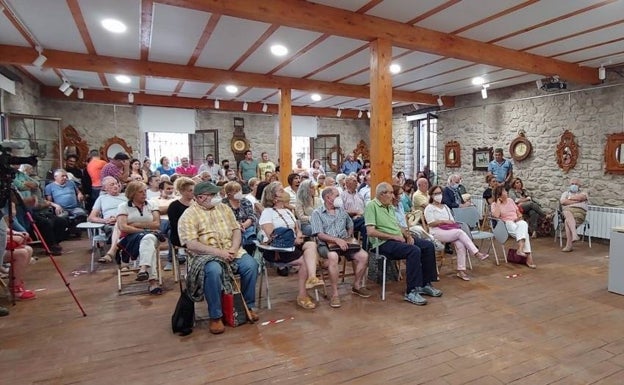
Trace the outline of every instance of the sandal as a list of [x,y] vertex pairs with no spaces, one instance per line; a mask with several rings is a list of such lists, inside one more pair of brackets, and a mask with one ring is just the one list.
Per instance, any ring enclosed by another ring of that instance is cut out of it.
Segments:
[[467,275],[465,271],[461,271],[461,270],[457,272],[456,276],[461,279],[465,281],[470,281],[470,277]]
[[113,256],[107,253],[102,257],[98,259],[98,262],[101,263],[105,264],[106,263],[111,263],[113,260]]
[[320,286],[324,286],[324,282],[318,278],[316,277],[311,277],[306,280],[305,287],[307,289],[311,289]]
[[163,289],[162,288],[158,286],[154,286],[149,288],[149,294],[152,295],[160,295],[163,293]]
[[537,266],[534,264],[532,264],[526,263],[526,266],[532,269],[536,269]]
[[313,309],[317,306],[316,305],[309,296],[305,296],[307,297],[297,297],[297,305],[305,309]]
[[481,252],[478,252],[474,255],[478,258],[482,261],[483,261],[489,258],[489,254],[485,254]]
[[149,273],[146,271],[139,271],[137,274],[136,281],[144,281],[148,279],[149,277]]

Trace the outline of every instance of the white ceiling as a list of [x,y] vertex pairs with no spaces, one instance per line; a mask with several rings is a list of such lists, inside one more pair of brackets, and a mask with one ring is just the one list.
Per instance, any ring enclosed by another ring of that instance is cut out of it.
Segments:
[[[181,0],[0,0],[0,45],[31,47],[39,43],[45,50],[53,50],[190,66],[365,86],[369,83],[370,52],[367,41],[241,18],[186,8],[192,2]],[[624,0],[554,0],[530,1],[508,0],[431,0],[425,1],[403,0],[316,0],[315,3],[359,13],[383,18],[403,23],[416,21],[415,26],[421,27],[584,66],[597,67],[603,64],[616,65],[624,63]],[[403,72],[393,76],[393,87],[398,90],[450,96],[479,92],[480,87],[471,85],[470,79],[475,76],[484,76],[491,89],[528,82],[544,77],[542,73],[524,72],[451,57],[393,47],[394,62],[401,65]],[[171,96],[172,106],[179,97],[277,103],[277,90],[239,83],[239,92],[235,96],[224,91],[225,84],[185,80],[183,71],[164,78],[135,75],[129,85],[118,84],[112,73],[98,73],[60,66],[42,69],[23,63],[20,68],[45,86],[57,87],[65,76],[75,87]],[[368,109],[368,99],[325,94],[320,102],[310,101],[311,90],[293,90],[293,106]],[[107,17],[120,19],[129,27],[125,33],[116,35],[104,30],[99,21]],[[269,46],[279,42],[290,48],[287,56],[278,58],[270,54]],[[280,0],[296,7],[300,0]],[[263,20],[261,14],[254,19]]]

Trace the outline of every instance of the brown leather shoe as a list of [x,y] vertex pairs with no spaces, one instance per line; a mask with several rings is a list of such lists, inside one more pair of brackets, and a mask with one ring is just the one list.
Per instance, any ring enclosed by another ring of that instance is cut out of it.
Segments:
[[225,328],[223,323],[221,319],[210,319],[209,322],[209,331],[213,334],[220,334],[224,332]]
[[259,318],[258,314],[254,311],[250,309],[250,315],[251,319],[253,322],[257,322],[259,319]]

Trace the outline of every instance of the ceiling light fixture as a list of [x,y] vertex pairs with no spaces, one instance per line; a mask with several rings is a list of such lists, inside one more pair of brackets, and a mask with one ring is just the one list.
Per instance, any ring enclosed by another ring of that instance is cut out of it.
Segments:
[[489,84],[483,84],[481,91],[481,93],[482,99],[486,99],[488,98],[487,89],[489,86]]
[[81,100],[84,99],[84,92],[82,88],[78,88],[77,93],[77,98]]
[[477,76],[479,77],[473,77],[471,81],[473,85],[477,85],[479,86],[484,84],[485,83],[485,79],[483,77]]
[[120,21],[116,19],[112,19],[108,18],[110,19],[105,19],[101,21],[101,25],[107,30],[114,33],[122,33],[126,31],[127,29],[126,25]]
[[338,108],[336,115],[337,117],[341,117],[342,112],[341,108]]
[[134,103],[134,95],[131,91],[128,95],[128,102],[130,103]]
[[601,65],[598,70],[598,75],[600,80],[605,80],[606,78],[606,70],[604,66],[605,65]]
[[243,111],[247,111],[248,109],[248,103],[245,101],[242,106]]
[[71,86],[67,88],[63,93],[68,97],[74,92],[74,90]]
[[215,109],[219,109],[220,107],[220,103],[218,99],[215,99],[214,103],[214,107]]
[[64,92],[71,87],[71,84],[65,79],[63,79],[63,81],[61,85],[59,86],[58,90],[64,93]]
[[227,92],[233,94],[238,92],[238,87],[237,87],[233,85],[227,85],[225,88]]
[[442,107],[444,104],[443,100],[442,100],[441,96],[438,96],[437,101],[438,106]]
[[266,113],[268,110],[268,106],[265,102],[262,107],[262,112]]
[[357,118],[361,118],[363,113],[362,110],[359,110],[357,117]]
[[288,55],[288,49],[283,45],[279,44],[275,44],[270,47],[270,49],[271,53],[276,56],[285,56],[287,53]]
[[315,93],[310,96],[313,101],[317,102],[322,100],[322,99],[321,95]]
[[37,57],[32,63],[33,66],[40,67],[46,62],[47,58],[47,57],[42,54],[43,48],[40,46],[36,46],[36,49],[38,53],[38,55]]
[[131,78],[129,76],[125,75],[116,75],[115,78],[116,81],[122,84],[128,84],[131,82]]
[[398,64],[391,64],[389,68],[390,72],[393,74],[397,74],[401,72],[401,66]]

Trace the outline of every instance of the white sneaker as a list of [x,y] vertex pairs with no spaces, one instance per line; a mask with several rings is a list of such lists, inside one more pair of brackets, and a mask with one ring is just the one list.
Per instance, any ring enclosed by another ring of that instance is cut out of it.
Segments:
[[171,271],[173,269],[172,262],[166,262],[168,263],[164,266],[163,271]]

